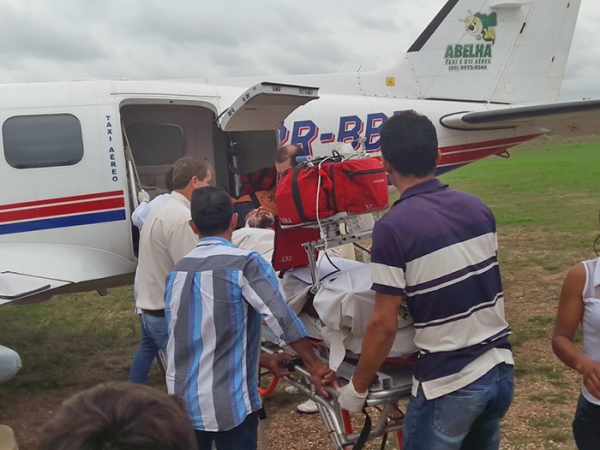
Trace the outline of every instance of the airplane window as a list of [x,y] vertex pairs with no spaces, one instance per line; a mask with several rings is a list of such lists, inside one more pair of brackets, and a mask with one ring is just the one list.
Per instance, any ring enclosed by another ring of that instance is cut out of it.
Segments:
[[130,125],[126,127],[126,134],[137,166],[152,166],[171,165],[176,161],[185,155],[185,144],[184,131],[179,125],[167,123],[140,123]]
[[70,114],[55,114],[49,115],[14,116],[6,120],[2,127],[5,160],[13,167],[19,169],[50,167],[74,165],[82,160],[84,152],[81,125],[78,119]]

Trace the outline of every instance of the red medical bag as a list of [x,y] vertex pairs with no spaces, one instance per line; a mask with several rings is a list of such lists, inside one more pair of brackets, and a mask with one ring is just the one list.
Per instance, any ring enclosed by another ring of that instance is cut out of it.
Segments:
[[[277,271],[288,270],[297,267],[307,266],[309,262],[307,254],[302,244],[307,242],[318,241],[320,238],[320,231],[316,228],[305,228],[301,227],[289,228],[281,228],[279,220],[276,220],[274,226],[275,230],[274,249],[272,259],[273,268]],[[315,260],[317,257],[317,252],[315,252]]]
[[311,166],[303,164],[284,172],[277,186],[275,201],[280,221],[282,225],[292,225],[316,221],[318,216],[319,220],[332,216],[335,212],[330,203],[328,194],[331,189],[331,181],[328,175],[328,166],[333,163],[324,163],[320,168],[318,164]]
[[328,165],[328,173],[331,183],[330,197],[333,209],[336,213],[341,212],[346,212],[354,214],[361,214],[384,210],[389,207],[388,181],[385,170],[380,160],[373,158],[366,158],[362,159],[350,159]]

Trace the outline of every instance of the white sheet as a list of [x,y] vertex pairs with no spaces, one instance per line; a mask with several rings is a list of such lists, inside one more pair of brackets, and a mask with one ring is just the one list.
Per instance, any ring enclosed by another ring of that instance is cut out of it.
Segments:
[[232,243],[239,248],[258,252],[267,262],[271,263],[274,246],[274,239],[275,233],[273,229],[267,229],[244,227],[233,232],[232,239]]
[[[314,307],[318,314],[323,326],[302,311],[307,301],[312,284],[312,278],[309,266],[292,269],[286,272],[280,282],[289,306],[303,320],[311,337],[322,339],[330,349],[330,367],[335,370],[344,359],[347,350],[357,354],[361,353],[364,334],[374,308],[375,293],[371,289],[371,266],[354,260],[336,257],[325,258],[322,253],[318,259],[319,269],[319,277],[323,281],[313,300]],[[240,248],[257,251],[270,263],[272,257],[274,238],[274,230],[268,229],[246,228],[233,232],[232,242]],[[418,352],[414,342],[415,331],[411,317],[405,318],[398,316],[398,331],[389,357],[405,357]]]
[[[361,265],[331,277],[323,282],[313,301],[313,305],[325,326],[321,330],[324,341],[330,349],[330,367],[335,370],[343,360],[347,350],[357,354],[361,353],[364,334],[374,309],[375,292],[371,290],[371,264],[361,264]],[[414,343],[415,332],[413,322],[409,316],[402,317],[399,311],[398,322],[398,330],[389,357],[404,357],[415,354],[418,350]]]

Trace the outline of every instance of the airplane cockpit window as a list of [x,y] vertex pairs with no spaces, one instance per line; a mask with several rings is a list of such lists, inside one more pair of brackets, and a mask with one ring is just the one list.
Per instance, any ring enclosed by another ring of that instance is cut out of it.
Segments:
[[48,115],[13,116],[5,121],[2,127],[5,160],[13,167],[19,169],[65,166],[77,164],[83,158],[84,150],[82,133],[80,121],[74,116],[70,114],[54,114]]
[[176,161],[185,155],[185,137],[183,129],[179,125],[167,123],[136,123],[126,127],[126,134],[135,162],[137,166],[156,166],[171,165]]

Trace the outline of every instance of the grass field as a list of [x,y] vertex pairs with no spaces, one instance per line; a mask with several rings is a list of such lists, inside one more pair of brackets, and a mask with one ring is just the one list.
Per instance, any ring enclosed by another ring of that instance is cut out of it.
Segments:
[[[598,233],[598,210],[600,206],[600,142],[558,143],[539,141],[514,151],[511,159],[491,158],[449,174],[442,179],[454,187],[480,196],[494,210],[498,225],[501,267],[505,291],[507,317],[513,328],[512,340],[516,361],[516,397],[503,426],[502,449],[574,449],[570,426],[580,385],[579,376],[563,366],[552,354],[550,342],[559,291],[565,273],[572,264],[595,256],[592,244]],[[0,422],[12,426],[16,430],[21,450],[34,449],[40,426],[49,418],[63,399],[73,393],[101,382],[112,380],[126,380],[131,359],[139,338],[138,318],[133,313],[132,288],[113,289],[106,298],[90,293],[58,297],[44,304],[25,306],[8,306],[0,308],[0,342],[18,351],[22,356],[24,367],[16,378],[0,386]],[[268,431],[273,448],[308,449],[328,448],[329,442],[317,417],[299,415],[293,407],[301,400],[293,396],[279,394],[267,400],[269,416]],[[159,372],[152,373],[152,384],[161,387]]]

